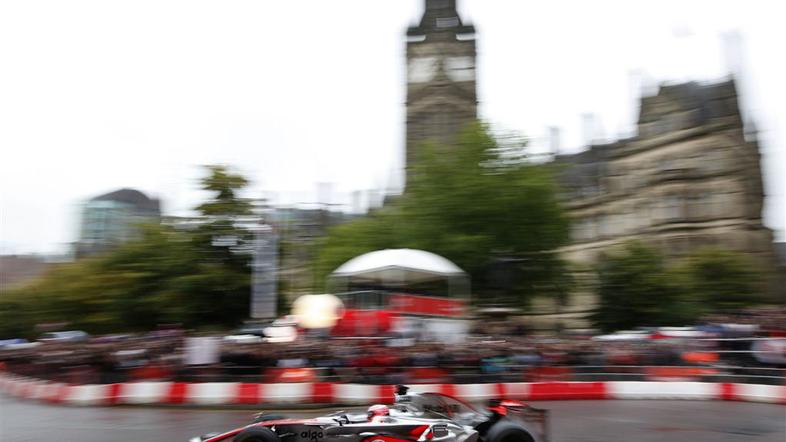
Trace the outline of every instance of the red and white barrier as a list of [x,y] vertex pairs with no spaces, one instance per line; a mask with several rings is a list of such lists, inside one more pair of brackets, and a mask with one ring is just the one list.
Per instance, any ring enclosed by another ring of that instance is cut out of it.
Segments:
[[689,382],[652,382],[623,381],[619,382],[608,382],[604,383],[608,393],[612,398],[627,399],[679,399],[702,400],[715,399],[719,397],[719,384],[713,383]]
[[[372,385],[328,383],[293,383],[279,384],[140,382],[100,385],[67,385],[0,373],[0,391],[18,398],[70,405],[106,405],[185,404],[209,406],[274,404],[279,405],[315,404],[360,405],[392,401],[394,387],[389,385]],[[633,399],[678,400],[720,400],[758,402],[786,405],[786,386],[725,383],[679,382],[557,382],[466,384],[427,384],[411,385],[413,392],[438,392],[458,397],[471,402],[503,397],[522,400],[616,400]]]

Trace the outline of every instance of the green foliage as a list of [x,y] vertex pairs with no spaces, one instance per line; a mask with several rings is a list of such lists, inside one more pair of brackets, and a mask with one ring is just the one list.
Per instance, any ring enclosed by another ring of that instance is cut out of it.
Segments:
[[211,166],[202,188],[213,192],[213,198],[198,207],[202,215],[194,228],[179,228],[163,225],[140,226],[140,238],[122,245],[105,254],[58,266],[33,284],[0,295],[0,337],[30,336],[35,324],[68,321],[71,327],[99,333],[123,330],[149,330],[162,323],[181,323],[188,327],[231,326],[243,319],[248,311],[250,288],[249,245],[250,233],[238,225],[237,220],[251,212],[249,203],[236,197],[247,181],[223,167]]
[[344,262],[356,256],[367,252],[386,248],[403,247],[396,232],[406,227],[399,222],[399,209],[391,207],[382,209],[367,216],[348,223],[338,225],[330,229],[328,236],[319,241],[318,252],[316,262],[317,272],[317,280],[320,284],[325,282],[328,274]]
[[251,214],[251,206],[249,201],[238,197],[238,193],[249,184],[247,179],[240,175],[232,172],[227,166],[219,165],[210,165],[205,167],[210,174],[202,180],[201,185],[202,190],[214,193],[213,198],[197,207],[196,210],[206,217],[233,218],[238,216]]
[[0,297],[0,339],[13,338],[30,338],[35,322],[32,310],[30,307],[32,300],[27,298],[22,294],[3,293]]
[[[501,143],[489,134],[486,128],[479,125],[464,130],[455,146],[425,145],[419,153],[419,160],[405,193],[394,202],[364,218],[333,228],[319,249],[317,275],[322,280],[339,265],[357,255],[378,249],[403,247],[427,250],[445,256],[470,273],[473,284],[473,294],[480,303],[494,300],[522,303],[531,295],[564,290],[565,280],[558,277],[563,264],[551,251],[568,241],[568,222],[557,200],[557,187],[552,166],[534,164],[524,159],[521,143]],[[502,288],[493,276],[496,262],[514,262],[506,267],[511,283]]]
[[762,300],[758,284],[759,276],[752,265],[741,254],[717,249],[704,249],[668,265],[662,255],[657,251],[640,243],[633,242],[626,245],[623,250],[604,259],[597,268],[599,307],[592,318],[595,325],[606,331],[626,329],[642,326],[684,325],[693,322],[702,314],[720,310],[734,309],[754,304]]
[[685,319],[684,310],[680,304],[680,291],[666,276],[666,268],[664,259],[656,250],[639,243],[631,243],[626,245],[622,252],[609,256],[598,267],[598,293],[600,304],[592,319],[597,326],[606,331],[632,328],[638,326],[652,326],[673,325]]
[[683,259],[675,268],[673,272],[683,281],[686,287],[695,298],[696,302],[705,310],[714,311],[733,310],[759,303],[764,301],[763,286],[763,274],[755,266],[747,256],[727,250],[715,248],[703,248]]

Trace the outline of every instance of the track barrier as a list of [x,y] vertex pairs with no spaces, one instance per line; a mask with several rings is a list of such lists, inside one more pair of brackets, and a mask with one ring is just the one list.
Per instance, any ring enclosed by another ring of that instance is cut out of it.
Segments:
[[[266,384],[231,382],[186,383],[178,382],[137,382],[110,384],[78,385],[49,382],[7,373],[0,373],[0,391],[16,398],[59,404],[82,406],[113,405],[184,405],[207,406],[274,405],[279,406],[317,404],[332,405],[363,405],[376,402],[391,402],[394,386],[339,383],[274,383]],[[713,400],[757,402],[786,405],[786,386],[737,383],[623,381],[597,382],[559,382],[464,384],[419,384],[410,386],[413,392],[440,392],[473,402],[502,397],[527,401],[548,400],[614,400],[635,399],[658,400]]]

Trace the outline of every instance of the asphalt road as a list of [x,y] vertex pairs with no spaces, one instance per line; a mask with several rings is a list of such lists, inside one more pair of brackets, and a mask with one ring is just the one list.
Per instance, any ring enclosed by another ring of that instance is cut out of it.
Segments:
[[[786,407],[781,405],[726,402],[676,401],[562,401],[558,402],[539,402],[532,405],[551,410],[552,442],[586,441],[658,441],[681,442],[758,441],[786,442]],[[42,441],[89,442],[128,441],[141,442],[187,441],[190,436],[237,427],[248,423],[252,412],[247,410],[214,410],[159,408],[110,407],[78,408],[37,404],[0,396],[0,442]],[[319,411],[284,413],[293,416],[303,416],[323,414]]]

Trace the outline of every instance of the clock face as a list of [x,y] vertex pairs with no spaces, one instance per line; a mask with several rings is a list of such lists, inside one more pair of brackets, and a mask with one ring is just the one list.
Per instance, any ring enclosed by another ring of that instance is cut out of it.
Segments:
[[437,68],[437,57],[419,57],[411,60],[409,64],[408,73],[408,81],[411,83],[418,83],[430,81],[433,78]]
[[473,57],[462,56],[460,57],[450,57],[446,59],[444,67],[446,72],[451,80],[458,82],[465,81],[471,81],[475,79],[475,67]]

